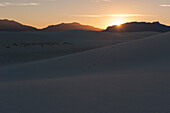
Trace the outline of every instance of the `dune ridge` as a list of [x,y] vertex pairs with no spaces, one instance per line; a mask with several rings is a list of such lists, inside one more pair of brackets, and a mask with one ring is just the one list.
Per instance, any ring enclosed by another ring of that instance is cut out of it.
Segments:
[[169,51],[170,47],[169,43],[170,41],[170,32],[166,33],[160,34],[141,39],[120,44],[96,49],[57,58],[45,60],[13,66],[5,67],[0,69],[0,93],[0,105],[1,112],[12,113],[22,112],[23,113],[57,113],[105,113],[109,112],[114,113],[135,113],[168,112],[170,111],[169,107],[170,105],[169,101],[170,89],[169,77],[170,71],[169,69],[170,65],[170,55]]

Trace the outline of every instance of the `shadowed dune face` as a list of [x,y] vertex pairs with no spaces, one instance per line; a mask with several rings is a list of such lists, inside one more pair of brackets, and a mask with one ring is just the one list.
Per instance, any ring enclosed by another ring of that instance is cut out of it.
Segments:
[[120,33],[112,33],[93,31],[82,31],[76,30],[78,31],[74,31],[52,32],[42,32],[44,31],[38,32],[0,32],[0,50],[1,48],[0,57],[0,66],[16,64],[17,63],[21,63],[39,60],[58,57],[61,56],[75,53],[96,48],[107,46],[109,45],[121,43],[133,40],[141,39],[146,37],[156,35],[160,33],[156,32],[152,32]]
[[[89,51],[66,56],[50,60],[41,61],[36,63],[25,64],[20,66],[19,65],[15,67],[15,66],[11,68],[10,72],[8,68],[6,69],[2,69],[1,72],[3,76],[0,76],[6,78],[8,81],[8,77],[12,74],[16,75],[14,78],[9,77],[11,79],[22,79],[20,77],[16,77],[16,76],[25,75],[23,78],[26,77],[31,78],[48,77],[46,78],[57,77],[77,75],[81,74],[80,75],[88,73],[92,73],[97,72],[95,73],[114,71],[129,70],[133,71],[133,68],[139,68],[144,69],[148,66],[151,66],[151,70],[160,66],[160,69],[164,69],[167,70],[167,66],[169,61],[169,53],[167,50],[170,48],[169,43],[169,33],[164,33],[166,34],[163,34],[135,41],[129,42],[122,44],[108,47]],[[41,73],[41,77],[39,74],[39,70]],[[158,66],[159,63],[163,63],[159,65]],[[66,69],[67,71],[64,70]]]
[[158,112],[163,113],[169,112],[170,101],[169,103],[170,87],[169,77],[170,71],[169,69],[170,65],[170,54],[168,50],[170,49],[170,32],[158,35],[117,45],[100,48],[80,53],[78,53],[57,58],[40,61],[0,68],[0,101],[1,112],[10,113],[15,113],[19,112],[26,113],[57,113],[104,113],[108,112],[113,113],[150,113]]
[[0,69],[0,111],[3,113],[19,113],[17,112],[26,113],[78,113],[130,113],[152,113],[156,112],[165,113],[170,111],[169,107],[170,105],[169,99],[170,91],[170,84],[169,79],[170,69],[169,71],[170,63],[170,55],[169,51],[170,47],[170,34],[169,32],[145,38],[120,44],[92,50],[56,58],[22,64],[10,66],[2,67]]

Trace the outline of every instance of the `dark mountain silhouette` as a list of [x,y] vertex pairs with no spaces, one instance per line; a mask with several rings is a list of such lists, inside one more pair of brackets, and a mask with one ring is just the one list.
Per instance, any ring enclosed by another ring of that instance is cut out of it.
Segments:
[[[58,31],[75,30],[80,30],[97,31],[102,31],[102,29],[87,25],[83,25],[79,23],[75,22],[71,23],[63,23],[56,25],[51,25],[47,27],[42,29],[38,29],[34,27],[24,25],[12,20],[11,20],[3,19],[5,20],[0,20],[0,31]],[[110,26],[105,30],[103,31],[108,32],[136,32],[149,31],[162,32],[166,32],[170,31],[170,26],[168,26],[161,24],[158,22],[149,23],[145,22],[131,22],[123,24],[121,26],[113,25],[115,26]]]
[[46,28],[45,28],[41,30],[50,31],[59,31],[74,30],[82,30],[97,31],[102,31],[102,29],[96,28],[92,26],[87,25],[83,25],[79,23],[75,22],[71,23],[63,23],[56,25],[51,25]]
[[149,31],[162,32],[166,32],[170,31],[170,26],[168,26],[161,24],[158,22],[149,23],[143,22],[129,22],[131,23],[127,23],[120,25],[122,26],[118,26],[116,25],[108,27],[106,30],[103,31],[110,32],[136,32]]
[[0,20],[0,31],[36,31],[37,29],[33,27],[29,26],[23,25],[15,21],[11,20],[4,19],[6,20]]

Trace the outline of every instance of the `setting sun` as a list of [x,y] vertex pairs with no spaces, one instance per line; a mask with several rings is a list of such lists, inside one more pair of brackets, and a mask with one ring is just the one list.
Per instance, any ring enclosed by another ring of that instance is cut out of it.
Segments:
[[116,25],[120,26],[122,24],[128,22],[124,19],[120,18],[118,19],[117,19],[111,22],[111,25]]

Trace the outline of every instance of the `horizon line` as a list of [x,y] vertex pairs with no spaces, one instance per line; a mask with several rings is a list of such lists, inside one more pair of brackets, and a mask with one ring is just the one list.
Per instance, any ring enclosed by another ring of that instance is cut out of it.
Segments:
[[[85,25],[90,26],[101,29],[106,29],[107,27],[114,26],[114,23],[113,25],[109,25],[105,28],[98,27],[93,25],[87,24],[83,24],[80,22],[72,21],[74,22],[62,22],[54,24],[49,24],[43,27],[36,26],[31,24],[28,24],[24,22],[21,22],[17,20],[6,18],[2,19],[1,17],[0,20],[4,20],[13,21],[23,25],[33,27],[37,29],[42,29],[48,27],[48,26],[57,25],[64,23],[65,24],[78,23],[81,25]],[[170,26],[170,25],[162,23],[163,22],[157,21],[151,21],[153,22],[149,21],[128,21],[126,22],[121,24],[121,25],[127,23],[140,22],[151,23],[158,22],[164,25],[169,26]]]

